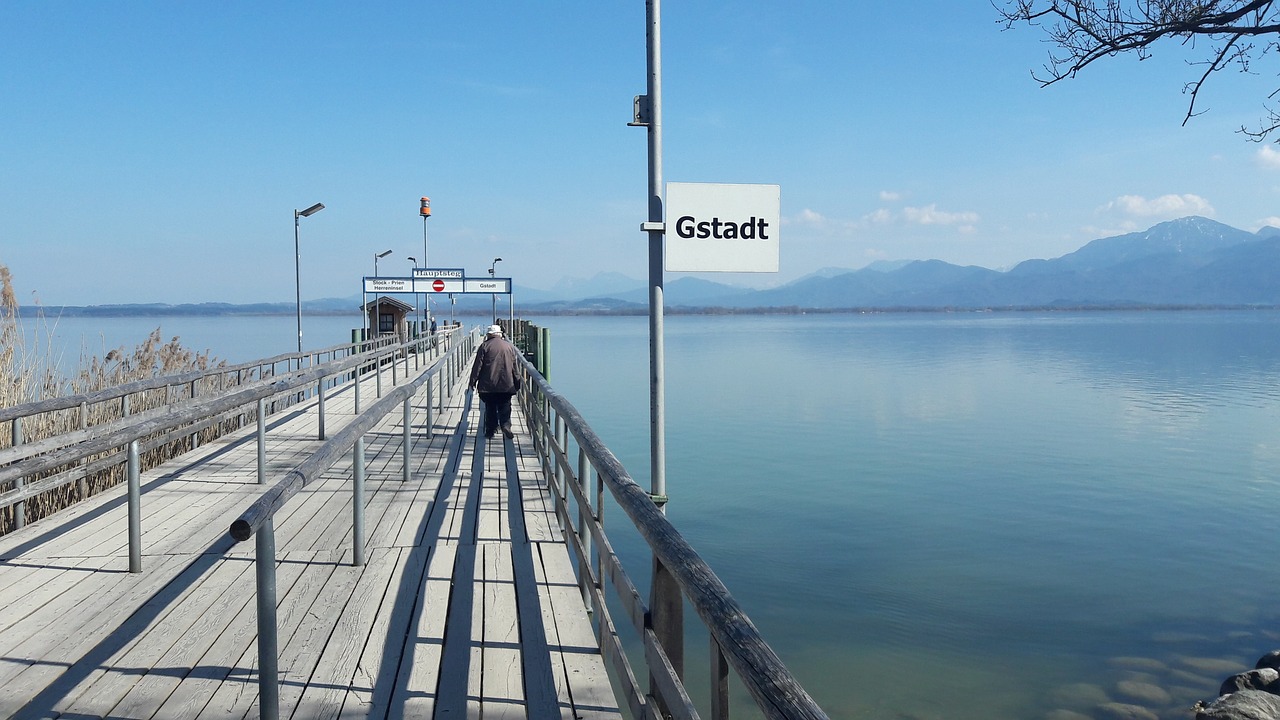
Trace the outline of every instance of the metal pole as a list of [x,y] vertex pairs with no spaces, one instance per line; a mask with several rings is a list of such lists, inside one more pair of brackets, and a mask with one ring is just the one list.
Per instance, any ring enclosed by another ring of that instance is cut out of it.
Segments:
[[365,561],[364,514],[365,458],[364,450],[365,446],[364,436],[360,436],[356,441],[353,450],[353,566],[363,566]]
[[407,484],[410,480],[411,458],[412,443],[411,436],[411,419],[410,398],[406,397],[403,403],[403,443],[402,480]]
[[[664,230],[652,228],[649,233],[651,404],[651,492],[660,499],[665,499],[666,492],[665,471],[665,415],[664,322],[664,287],[663,262]],[[648,194],[649,222],[661,226],[664,216],[662,161],[661,105],[660,20],[660,0],[647,0],[647,50],[648,72],[647,94],[648,100]]]
[[267,484],[266,471],[266,435],[265,412],[265,398],[259,398],[257,402],[257,462],[258,484]]
[[274,529],[274,519],[269,516],[255,534],[257,599],[260,719],[265,720],[279,720],[279,686],[277,634],[276,561]]
[[318,440],[326,440],[325,415],[325,380],[322,376],[318,383],[317,398],[318,396]]
[[[11,422],[11,445],[15,448],[23,443],[23,435],[21,425],[21,418],[15,418]],[[26,504],[25,500],[14,504],[13,508],[15,529],[22,529],[25,525],[25,514]],[[20,477],[15,482],[15,489],[22,489],[25,485],[25,478]]]
[[435,376],[431,376],[426,383],[426,423],[425,434],[428,439],[433,438],[434,409],[433,402],[435,380]]
[[129,569],[130,573],[142,573],[141,548],[140,475],[140,460],[137,440],[129,442],[128,449],[127,470],[128,480],[128,519]]
[[[651,460],[651,496],[664,513],[667,496],[665,472],[665,449],[664,288],[663,283],[664,209],[662,163],[661,42],[660,0],[646,0],[647,38],[647,92],[644,122],[647,126],[648,146],[648,221],[644,227],[649,235],[650,332]],[[683,600],[678,584],[668,568],[654,556],[650,600],[652,626],[678,677],[684,678],[683,615]],[[659,701],[659,711],[665,714],[663,703]]]
[[295,225],[295,284],[296,306],[297,328],[297,346],[298,352],[302,352],[303,335],[301,321],[300,288],[300,256],[299,233],[299,225],[300,213],[295,209],[294,213]]

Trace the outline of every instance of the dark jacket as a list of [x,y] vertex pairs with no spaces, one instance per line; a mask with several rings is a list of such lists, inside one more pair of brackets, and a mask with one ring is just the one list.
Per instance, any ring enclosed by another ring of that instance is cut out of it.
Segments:
[[518,393],[522,384],[522,375],[519,351],[509,342],[501,336],[490,336],[485,339],[478,348],[470,379],[470,385],[482,393]]

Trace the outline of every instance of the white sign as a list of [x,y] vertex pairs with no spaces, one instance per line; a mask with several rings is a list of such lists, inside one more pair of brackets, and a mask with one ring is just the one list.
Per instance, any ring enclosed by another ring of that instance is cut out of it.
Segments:
[[427,278],[461,279],[465,277],[464,269],[418,268],[413,269],[413,276],[418,279]]
[[671,183],[666,184],[665,270],[675,272],[777,272],[779,268],[780,202],[780,186],[708,183]]
[[504,294],[510,294],[510,278],[480,279],[469,278],[465,280],[465,293]]
[[364,292],[369,293],[409,293],[414,292],[412,278],[373,277],[364,277]]

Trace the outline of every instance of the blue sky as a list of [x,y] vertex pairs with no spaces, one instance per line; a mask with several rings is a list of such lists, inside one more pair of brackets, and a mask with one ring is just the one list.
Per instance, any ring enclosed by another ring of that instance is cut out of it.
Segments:
[[[644,2],[297,3],[9,2],[0,7],[0,259],[11,268],[22,303],[64,304],[293,301],[293,211],[323,201],[327,209],[301,222],[302,296],[350,296],[382,250],[381,275],[406,274],[423,247],[418,197],[430,195],[429,264],[486,275],[491,260],[518,285],[547,289],[561,279],[610,272],[646,277],[645,131],[625,125],[645,79]],[[780,184],[782,193],[781,272],[704,278],[760,286],[786,282],[823,267],[858,268],[876,260],[933,258],[994,268],[1065,254],[1094,239],[1197,213],[1249,230],[1280,221],[1280,151],[1245,140],[1235,129],[1258,121],[1275,75],[1222,75],[1201,96],[1203,114],[1184,127],[1184,84],[1199,74],[1182,47],[1159,48],[1151,61],[1114,58],[1045,90],[1029,77],[1050,49],[1031,28],[1002,31],[987,0],[868,3],[668,0],[663,9],[665,175],[668,181]]]

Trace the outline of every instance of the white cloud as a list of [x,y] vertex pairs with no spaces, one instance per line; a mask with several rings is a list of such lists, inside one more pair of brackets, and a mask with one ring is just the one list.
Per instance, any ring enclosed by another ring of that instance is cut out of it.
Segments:
[[979,221],[979,215],[971,211],[955,212],[939,211],[934,203],[924,207],[907,207],[903,209],[903,215],[906,222],[923,225],[961,225],[970,226]]
[[1264,145],[1259,150],[1257,154],[1257,161],[1264,167],[1276,169],[1280,169],[1280,152],[1270,145]]
[[873,212],[863,216],[863,220],[870,223],[880,225],[887,224],[893,221],[893,212],[884,208],[880,208]]
[[885,190],[879,191],[879,199],[884,202],[894,202],[900,200],[902,196],[901,193]]
[[1280,228],[1280,216],[1269,216],[1271,217],[1264,218],[1255,223],[1253,228],[1255,232],[1264,227],[1275,227]]
[[806,207],[789,221],[800,225],[821,226],[825,224],[827,220],[824,216],[819,213]]
[[1150,199],[1136,195],[1123,195],[1108,203],[1103,209],[1109,211],[1115,211],[1132,218],[1141,218],[1172,219],[1189,215],[1212,215],[1216,212],[1209,202],[1200,196],[1192,194],[1169,194]]

